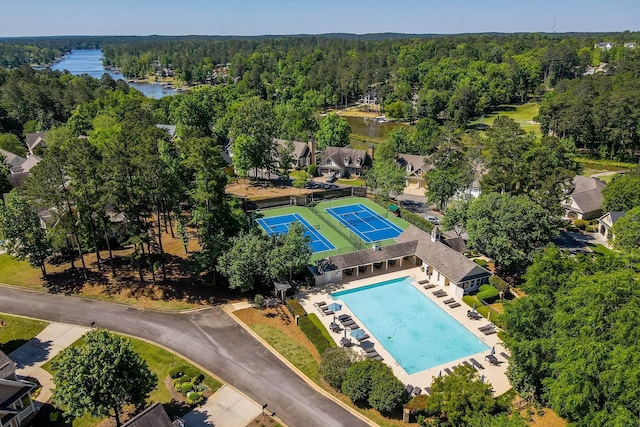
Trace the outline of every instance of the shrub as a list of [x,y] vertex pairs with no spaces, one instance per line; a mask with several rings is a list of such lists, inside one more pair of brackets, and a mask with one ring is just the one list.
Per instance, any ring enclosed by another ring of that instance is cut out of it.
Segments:
[[333,339],[333,338],[316,314],[312,313],[308,313],[306,317],[308,317],[316,326],[321,332],[326,339],[330,344],[333,348],[336,345],[334,340]]
[[586,226],[585,229],[586,232],[592,233],[596,230],[595,229],[594,227],[590,225],[591,226]]
[[172,369],[169,373],[169,376],[173,379],[179,378],[183,376],[188,367],[183,365]]
[[326,338],[314,323],[306,316],[300,318],[298,323],[300,328],[309,339],[314,345],[320,354],[323,354],[328,348],[332,347]]
[[197,405],[201,403],[204,399],[203,393],[199,392],[191,392],[187,394],[187,403],[190,405]]
[[321,362],[318,371],[319,375],[332,387],[337,390],[342,390],[342,385],[348,369],[355,361],[358,357],[350,348],[332,347],[323,352]]
[[204,375],[198,370],[196,368],[190,367],[189,368],[185,370],[183,378],[187,381],[195,383],[199,383],[200,382],[204,379]]
[[487,265],[487,261],[481,258],[478,258],[473,260],[476,264],[482,267],[486,267]]
[[483,301],[490,304],[496,301],[499,297],[499,291],[495,287],[488,285],[484,285],[480,287],[480,292],[476,296],[478,300]]
[[307,173],[313,177],[315,177],[317,172],[317,165],[315,164],[310,164],[307,169]]
[[306,312],[297,299],[290,299],[286,301],[286,305],[292,315],[292,316],[297,317],[295,316],[301,317],[305,316],[307,314]]
[[498,291],[503,292],[508,292],[510,288],[508,283],[506,282],[502,279],[496,276],[492,276],[489,278],[489,282],[491,286],[495,287]]
[[368,400],[370,406],[379,411],[385,413],[393,412],[406,402],[406,396],[402,382],[396,377],[390,367],[383,364],[382,367],[375,371],[372,377],[372,382]]
[[265,297],[260,294],[256,294],[254,298],[254,306],[259,309],[263,309],[265,305]]
[[578,228],[578,229],[583,230],[589,225],[589,221],[581,219],[577,219],[573,221],[573,225]]
[[181,393],[186,394],[193,390],[193,384],[189,382],[181,384],[180,391]]
[[353,364],[347,369],[342,385],[342,392],[354,402],[363,402],[368,400],[369,395],[371,388],[371,383],[372,373],[375,363],[383,363],[378,361],[368,359],[366,360],[358,361]]

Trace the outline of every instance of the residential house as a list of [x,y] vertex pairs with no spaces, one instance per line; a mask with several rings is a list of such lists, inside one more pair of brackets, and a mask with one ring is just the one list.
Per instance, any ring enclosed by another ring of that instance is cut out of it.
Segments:
[[0,427],[18,427],[37,410],[31,397],[31,392],[36,388],[36,384],[19,379],[16,374],[16,365],[7,355],[0,351]]
[[[303,169],[308,168],[309,164],[314,163],[311,158],[315,159],[314,152],[312,155],[312,147],[315,152],[315,143],[311,141],[307,143],[301,141],[293,140],[291,142],[293,146],[293,160],[290,165],[290,169]],[[277,143],[277,151],[280,153],[284,148],[288,141],[288,140],[275,138],[275,142]]]
[[612,231],[614,225],[618,220],[626,215],[626,212],[611,211],[606,213],[598,219],[599,226],[598,227],[598,232],[609,240],[613,239],[615,237]]
[[155,126],[160,129],[164,130],[169,134],[172,141],[175,140],[176,136],[177,136],[176,131],[176,125],[162,124],[156,124]]
[[184,423],[179,419],[173,422],[172,423],[163,407],[160,403],[157,403],[147,408],[124,424],[123,427],[183,427]]
[[401,166],[405,168],[406,174],[406,186],[409,187],[423,188],[426,186],[425,177],[426,173],[434,169],[434,165],[427,161],[426,157],[424,156],[408,154],[398,154],[397,161]]
[[46,134],[45,132],[37,132],[33,133],[26,133],[26,141],[29,153],[32,155],[41,155],[46,148],[46,144],[45,140]]
[[594,48],[599,48],[599,49],[608,51],[611,50],[614,45],[613,42],[599,42],[594,45]]
[[339,177],[357,176],[361,176],[365,169],[371,165],[373,154],[372,147],[369,152],[363,150],[355,149],[348,147],[333,147],[329,146],[325,148],[321,161],[318,164],[318,170],[320,174],[335,174]]
[[492,273],[469,259],[452,247],[442,242],[438,226],[434,228],[430,235],[412,225],[396,238],[396,244],[381,247],[374,245],[373,249],[358,251],[329,257],[319,263],[318,274],[315,278],[316,284],[330,283],[343,280],[343,273],[359,275],[359,268],[365,266],[373,271],[375,264],[386,264],[386,268],[397,261],[401,267],[405,263],[420,266],[428,280],[435,285],[449,288],[449,292],[459,297],[478,290],[481,285],[487,283]]
[[597,178],[592,178],[581,176],[575,176],[569,191],[569,197],[564,204],[566,217],[572,219],[579,219],[588,220],[596,218],[602,215],[602,207],[603,203],[602,190],[607,184]]
[[4,159],[4,163],[9,167],[9,173],[8,177],[9,181],[14,187],[18,187],[24,178],[29,175],[30,171],[36,164],[42,160],[38,155],[28,154],[26,158],[2,149],[0,149],[0,154]]

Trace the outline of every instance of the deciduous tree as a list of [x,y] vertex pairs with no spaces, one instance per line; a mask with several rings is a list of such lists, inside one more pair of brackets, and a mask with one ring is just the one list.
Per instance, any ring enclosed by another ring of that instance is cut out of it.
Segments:
[[346,146],[349,142],[349,136],[351,132],[351,128],[347,121],[343,118],[334,113],[329,113],[320,123],[319,129],[316,134],[317,146],[318,149],[323,149],[328,146]]
[[427,398],[426,411],[438,417],[445,417],[452,426],[468,426],[467,420],[479,414],[491,414],[496,405],[495,401],[492,395],[492,389],[491,385],[480,380],[475,370],[468,366],[456,366],[451,374],[434,378],[431,387],[431,395]]
[[548,244],[552,237],[557,233],[548,214],[541,207],[524,196],[512,196],[508,194],[488,193],[483,193],[471,206],[468,213],[467,230],[469,237],[468,246],[493,258],[500,267],[510,271],[518,271],[526,267],[532,260],[534,254]]
[[640,206],[637,206],[629,211],[613,225],[613,233],[615,237],[613,242],[616,247],[629,252],[640,250]]
[[0,205],[0,236],[5,240],[4,247],[7,252],[10,256],[20,260],[27,260],[32,266],[41,268],[43,277],[46,277],[46,273],[45,261],[52,251],[51,245],[43,230],[40,225],[40,220],[37,214],[30,209],[25,199],[20,196],[16,190],[12,190],[8,195],[5,202]]
[[53,401],[64,409],[66,414],[79,418],[88,412],[95,417],[114,417],[117,426],[121,426],[120,415],[125,405],[133,405],[138,409],[144,407],[149,394],[157,385],[157,376],[151,372],[146,363],[131,347],[129,340],[102,329],[96,329],[85,334],[83,344],[79,346],[71,346],[62,351],[52,367],[54,371],[53,381],[56,387],[53,392]]

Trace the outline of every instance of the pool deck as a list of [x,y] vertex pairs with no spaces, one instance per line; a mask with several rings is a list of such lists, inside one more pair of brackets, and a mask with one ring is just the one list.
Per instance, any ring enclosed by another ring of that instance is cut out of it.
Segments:
[[[335,300],[329,295],[334,292],[353,289],[389,280],[408,276],[415,279],[417,288],[489,347],[495,346],[495,355],[500,362],[498,366],[491,365],[484,357],[489,354],[490,350],[472,355],[424,370],[414,374],[409,374],[401,367],[384,347],[372,336],[367,341],[374,343],[374,347],[402,383],[424,388],[430,386],[434,378],[441,374],[446,375],[444,368],[451,369],[464,361],[469,361],[472,357],[485,368],[478,371],[478,375],[483,375],[485,380],[492,384],[495,396],[502,394],[512,388],[505,373],[509,362],[500,354],[508,352],[496,334],[485,335],[477,328],[489,324],[486,319],[474,320],[467,317],[467,311],[471,308],[453,295],[443,298],[436,298],[431,292],[443,288],[446,292],[446,287],[440,286],[426,290],[416,282],[426,278],[426,274],[417,267],[407,268],[397,266],[390,269],[384,274],[370,275],[358,278],[354,277],[339,283],[334,283],[305,289],[298,294],[299,300],[308,313],[316,313],[329,332],[330,324],[333,320],[333,315],[323,315],[314,304],[324,300],[328,305]],[[350,314],[366,333],[370,332],[364,323],[357,318],[347,305],[343,304],[339,314]],[[452,309],[442,302],[451,297],[455,298],[462,306]],[[330,333],[338,345],[345,332]],[[352,342],[356,344],[353,349],[358,352],[363,352],[355,339],[351,338]]]

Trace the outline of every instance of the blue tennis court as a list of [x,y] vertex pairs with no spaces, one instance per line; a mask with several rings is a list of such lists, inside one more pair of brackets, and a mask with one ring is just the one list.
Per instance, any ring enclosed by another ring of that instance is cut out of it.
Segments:
[[355,204],[332,208],[326,208],[325,211],[366,242],[369,243],[394,238],[401,234],[403,230],[380,215],[362,204]]
[[336,249],[335,246],[330,242],[304,219],[298,214],[288,214],[266,218],[257,219],[258,223],[269,236],[284,234],[288,232],[291,223],[298,222],[302,224],[305,230],[304,235],[309,237],[311,239],[310,244],[311,249],[313,253]]

